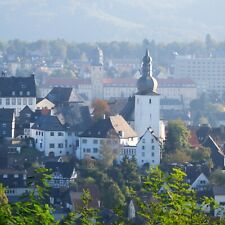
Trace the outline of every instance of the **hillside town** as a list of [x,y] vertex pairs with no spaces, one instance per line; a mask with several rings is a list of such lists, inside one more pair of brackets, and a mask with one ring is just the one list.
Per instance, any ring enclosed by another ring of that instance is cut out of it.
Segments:
[[[195,64],[210,64],[211,66],[219,64],[222,72],[224,64],[222,60],[198,59],[190,58],[183,59],[177,58],[175,65],[175,72],[181,77],[154,77],[153,62],[149,51],[147,49],[139,67],[133,63],[116,65],[122,70],[128,67],[136,68],[135,77],[105,77],[104,54],[97,46],[91,61],[86,63],[88,67],[88,73],[84,73],[82,77],[67,78],[46,76],[41,81],[36,79],[36,74],[17,76],[4,70],[0,77],[0,181],[6,188],[6,194],[10,202],[17,202],[21,195],[32,190],[29,180],[33,175],[36,168],[45,168],[51,171],[49,202],[55,210],[54,215],[58,219],[80,205],[82,189],[87,188],[93,197],[92,205],[97,208],[109,208],[119,201],[123,201],[126,184],[131,184],[138,189],[138,174],[145,173],[146,169],[158,167],[168,173],[174,168],[179,168],[186,173],[185,180],[188,184],[190,189],[196,190],[198,195],[212,197],[219,205],[224,206],[225,192],[225,175],[224,171],[225,163],[225,111],[216,111],[216,107],[223,107],[215,98],[211,105],[214,109],[208,110],[209,118],[203,115],[196,117],[200,112],[206,101],[203,91],[205,87],[203,80],[192,71],[190,79],[184,78],[183,74],[195,69]],[[110,185],[108,195],[106,200],[103,192],[108,192],[96,181],[98,176],[91,173],[89,169],[98,167],[99,162],[103,167],[108,168],[107,176],[116,181],[116,187],[122,190],[115,191]],[[121,174],[120,169],[128,169],[127,181],[115,176]],[[193,64],[193,68],[186,66],[188,60]],[[223,215],[215,210],[212,215],[217,216]],[[116,197],[112,195],[113,201],[109,195],[114,192],[118,192]],[[49,70],[54,68],[46,67],[44,69]],[[216,84],[209,89],[217,88]],[[82,63],[77,65],[82,69]],[[211,124],[208,119],[214,120]]]

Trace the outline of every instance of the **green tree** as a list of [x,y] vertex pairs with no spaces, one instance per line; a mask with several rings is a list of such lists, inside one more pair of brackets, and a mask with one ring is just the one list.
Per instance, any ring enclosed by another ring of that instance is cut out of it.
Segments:
[[225,185],[225,175],[224,171],[223,171],[219,169],[218,169],[214,171],[213,171],[210,176],[210,182],[214,185]]
[[125,197],[121,191],[117,183],[116,183],[111,180],[110,180],[106,182],[102,185],[102,199],[103,205],[105,208],[112,209],[120,206],[124,206],[125,204]]
[[157,224],[168,225],[176,225],[211,224],[210,218],[211,217],[204,212],[204,207],[211,205],[213,202],[212,200],[207,198],[201,199],[201,204],[198,202],[195,191],[191,189],[189,189],[189,185],[184,182],[185,173],[178,169],[173,169],[173,171],[170,175],[165,174],[157,168],[151,170],[143,183],[143,195],[149,197],[146,199],[144,201],[142,197],[134,197],[139,208],[137,214],[145,220],[145,224],[153,225]]
[[188,142],[190,135],[190,133],[183,121],[179,120],[169,121],[167,128],[167,134],[166,138],[165,147],[166,152],[174,152],[177,150],[182,149],[188,147]]

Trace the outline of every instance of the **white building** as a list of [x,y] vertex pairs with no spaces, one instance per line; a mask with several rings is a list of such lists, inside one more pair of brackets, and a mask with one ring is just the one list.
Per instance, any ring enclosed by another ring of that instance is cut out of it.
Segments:
[[29,106],[32,111],[35,111],[36,107],[36,89],[35,84],[34,75],[29,76],[31,77],[6,77],[4,76],[0,77],[0,108],[15,109],[16,116],[18,116],[20,111],[27,105]]
[[174,67],[175,71],[174,71],[176,79],[177,78],[189,78],[193,80],[197,85],[197,88],[199,93],[203,92],[214,91],[221,95],[224,93],[225,89],[225,58],[200,58],[188,56],[177,56],[175,59]]
[[214,210],[214,216],[223,217],[224,217],[225,213],[225,186],[215,186],[214,188],[213,186],[213,191],[214,199],[218,205],[219,206],[218,208]]
[[148,128],[145,133],[139,140],[136,146],[124,146],[123,150],[122,150],[120,158],[121,160],[125,156],[129,158],[133,158],[132,157],[136,158],[138,166],[140,167],[144,165],[144,164],[148,164],[151,166],[155,166],[160,164],[161,155],[160,150],[159,140],[158,139],[150,128]]
[[76,147],[76,143],[77,137],[76,139],[75,133],[69,130],[64,126],[62,125],[56,116],[42,116],[38,118],[38,120],[31,126],[30,131],[30,137],[34,138],[35,146],[38,150],[43,152],[47,156],[60,156],[64,155],[71,154],[73,153]]
[[80,136],[79,143],[79,148],[77,149],[76,156],[79,159],[83,159],[88,156],[97,159],[101,158],[100,150],[106,142],[110,148],[120,151],[125,146],[136,146],[138,141],[138,137],[136,133],[123,118],[123,117],[118,115],[116,116],[111,116],[107,118],[102,119],[95,123],[91,128],[86,131]]

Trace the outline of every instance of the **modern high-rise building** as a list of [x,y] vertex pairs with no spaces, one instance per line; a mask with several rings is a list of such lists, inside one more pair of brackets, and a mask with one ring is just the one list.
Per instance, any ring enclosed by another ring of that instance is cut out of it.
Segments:
[[225,58],[200,58],[189,56],[176,56],[174,64],[174,72],[175,78],[189,78],[195,82],[197,86],[198,93],[202,93],[215,92],[221,95],[225,92]]

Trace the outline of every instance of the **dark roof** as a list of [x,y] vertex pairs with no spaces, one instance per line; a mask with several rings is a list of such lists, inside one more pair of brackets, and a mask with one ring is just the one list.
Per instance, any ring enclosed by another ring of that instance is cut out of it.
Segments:
[[217,195],[225,195],[225,186],[216,186],[214,187],[213,188],[213,192],[214,196]]
[[42,130],[47,131],[61,131],[65,130],[63,125],[61,124],[59,120],[56,116],[52,116],[46,115],[47,116],[41,115],[43,116],[40,116],[32,127],[32,129]]
[[76,93],[75,92],[73,88],[61,87],[54,87],[48,94],[46,97],[47,99],[57,105],[58,104],[66,103],[71,102],[81,102],[84,100]]
[[36,91],[35,80],[33,75],[32,75],[28,77],[0,77],[0,97],[36,97]]
[[71,178],[74,168],[73,164],[72,163],[64,162],[46,162],[45,164],[45,168],[50,169],[51,169],[54,174],[54,172],[58,172],[65,178]]
[[[21,187],[25,187],[26,185],[26,180],[24,179],[24,175],[27,175],[27,172],[23,170],[24,171],[12,169],[1,169],[0,172],[0,183],[4,184],[3,185],[3,186],[11,188]],[[4,178],[4,175],[7,175],[7,178]],[[19,177],[15,177],[16,174]]]
[[111,130],[112,131],[118,136],[120,136],[122,133],[119,132],[124,132],[124,138],[135,137],[137,136],[136,132],[134,131],[124,119],[122,116],[116,115],[118,116],[111,116],[104,119],[101,119],[99,120],[90,127],[90,128],[80,135],[82,137],[90,137],[103,138],[107,138],[110,134]]
[[134,115],[135,101],[135,97],[134,95],[131,97],[129,97],[127,103],[123,109],[120,114],[121,115],[125,118],[125,120],[129,121],[133,121],[134,119]]
[[0,123],[8,122],[12,122],[13,120],[14,109],[6,109],[2,108],[4,109],[0,109]]
[[180,100],[176,99],[165,98],[161,98],[160,100],[160,104],[163,105],[182,105],[182,102]]
[[193,184],[193,183],[200,175],[202,173],[207,177],[211,176],[210,175],[210,172],[208,167],[203,165],[195,166],[197,165],[190,165],[192,166],[187,166],[185,167],[186,179],[191,183],[189,184]]

